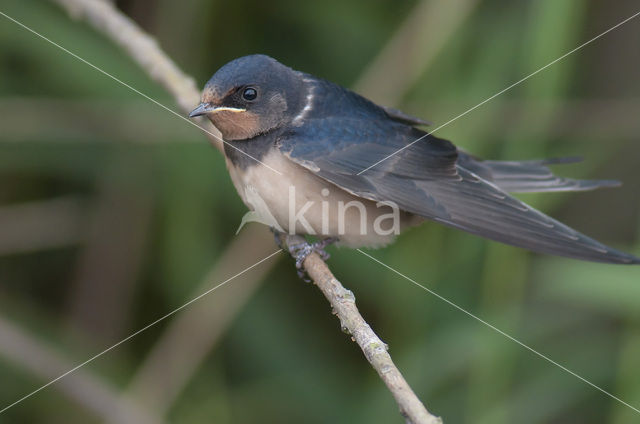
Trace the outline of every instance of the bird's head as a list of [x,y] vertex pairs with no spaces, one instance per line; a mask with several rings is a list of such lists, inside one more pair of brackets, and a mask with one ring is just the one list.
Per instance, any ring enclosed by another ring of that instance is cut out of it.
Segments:
[[221,132],[225,140],[237,140],[248,139],[286,124],[300,107],[302,79],[297,72],[264,55],[250,55],[233,60],[218,70],[206,84],[203,91],[200,104],[190,113],[189,117],[206,115]]

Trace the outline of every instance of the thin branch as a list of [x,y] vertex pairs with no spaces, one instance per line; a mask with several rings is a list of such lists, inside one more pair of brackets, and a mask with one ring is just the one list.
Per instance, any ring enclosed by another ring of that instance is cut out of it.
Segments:
[[[369,362],[379,375],[396,400],[402,414],[409,423],[418,424],[426,423],[431,424],[443,423],[441,419],[429,413],[408,384],[394,363],[388,351],[388,347],[375,333],[359,312],[355,303],[355,296],[337,280],[321,257],[317,253],[313,253],[306,258],[303,264],[305,269],[315,284],[322,292],[330,303],[335,314],[339,318],[343,331],[347,332],[359,346]],[[285,243],[290,246],[302,243],[306,240],[299,236],[287,235]]]
[[[431,415],[416,396],[391,359],[386,346],[373,331],[357,310],[353,294],[342,286],[319,256],[312,253],[304,262],[305,269],[329,301],[339,319],[344,330],[348,331],[361,348],[367,359],[391,392],[399,406],[401,414],[412,424],[432,424],[441,423],[440,418]],[[181,110],[187,112],[198,102],[199,96],[192,79],[178,69],[175,65],[159,48],[156,42],[133,22],[110,4],[97,0],[53,0],[61,5],[74,16],[82,18],[125,49],[133,59],[141,65],[155,80],[159,82],[173,95]],[[304,241],[301,237],[288,235],[286,245],[292,245]]]
[[[186,114],[192,110],[199,102],[200,94],[196,87],[195,80],[190,76],[181,71],[177,66],[159,47],[156,40],[144,31],[133,21],[117,9],[112,3],[98,0],[52,0],[60,5],[74,18],[83,20],[125,50],[128,54],[153,80],[157,82],[169,92],[178,105],[180,110]],[[216,136],[207,135],[216,148],[221,151],[223,146],[220,141],[221,133],[205,118],[199,120],[199,125],[203,128]]]

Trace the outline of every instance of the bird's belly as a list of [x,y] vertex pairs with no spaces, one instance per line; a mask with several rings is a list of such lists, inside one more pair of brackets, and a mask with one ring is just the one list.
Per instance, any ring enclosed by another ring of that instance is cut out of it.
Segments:
[[355,196],[316,176],[311,172],[291,161],[274,149],[262,158],[262,162],[272,168],[279,171],[281,175],[260,164],[252,165],[244,169],[235,166],[227,159],[227,165],[233,182],[244,203],[252,210],[250,221],[258,221],[289,233],[314,235],[320,237],[338,237],[339,244],[351,247],[379,247],[390,243],[406,226],[418,223],[422,220],[389,205]]

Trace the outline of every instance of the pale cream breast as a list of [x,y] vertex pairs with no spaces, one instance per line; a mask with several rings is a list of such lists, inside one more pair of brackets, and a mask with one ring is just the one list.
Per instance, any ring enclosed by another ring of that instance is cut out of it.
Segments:
[[388,205],[355,196],[324,180],[291,161],[274,149],[260,160],[268,166],[279,171],[281,175],[261,164],[256,164],[244,169],[236,167],[227,159],[227,166],[233,182],[244,203],[252,210],[262,212],[267,211],[284,231],[313,235],[321,238],[328,237],[337,237],[340,244],[352,247],[379,247],[390,243],[402,229],[409,225],[413,225],[423,220]]

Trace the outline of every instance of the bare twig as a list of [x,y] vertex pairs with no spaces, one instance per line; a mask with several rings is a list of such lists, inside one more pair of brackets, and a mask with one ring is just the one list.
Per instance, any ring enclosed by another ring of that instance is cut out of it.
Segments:
[[[367,359],[393,395],[400,409],[401,414],[406,418],[408,423],[419,424],[426,423],[431,424],[442,423],[441,419],[429,413],[413,391],[393,362],[388,350],[388,346],[379,338],[358,311],[353,293],[347,289],[337,280],[321,257],[317,253],[313,253],[306,258],[303,265],[308,274],[330,303],[334,312],[339,319],[343,330],[352,336],[353,340],[359,345]],[[285,243],[289,246],[299,244],[305,241],[301,236],[287,235]]]
[[[368,360],[390,390],[400,408],[402,415],[412,424],[430,424],[441,423],[440,418],[431,415],[422,404],[392,361],[386,346],[376,335],[357,310],[353,294],[342,286],[319,256],[313,253],[304,261],[304,267],[331,304],[344,329],[349,332],[360,347]],[[75,16],[82,18],[120,45],[150,74],[153,79],[161,83],[174,97],[181,109],[185,112],[197,104],[199,96],[192,79],[180,71],[173,63],[159,48],[154,40],[146,34],[132,21],[111,5],[99,0],[54,0]],[[302,241],[299,236],[287,236],[287,246]]]
[[[64,8],[72,17],[84,20],[97,30],[124,49],[135,62],[155,81],[164,87],[172,96],[182,112],[187,113],[199,102],[200,96],[193,78],[181,71],[175,64],[159,47],[155,39],[141,29],[137,24],[122,13],[111,3],[98,0],[52,0]],[[209,135],[210,139],[218,150],[222,150],[221,134],[208,120],[200,119],[199,125],[216,136]]]

